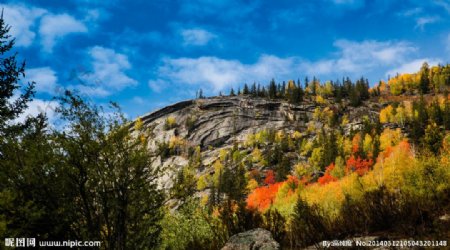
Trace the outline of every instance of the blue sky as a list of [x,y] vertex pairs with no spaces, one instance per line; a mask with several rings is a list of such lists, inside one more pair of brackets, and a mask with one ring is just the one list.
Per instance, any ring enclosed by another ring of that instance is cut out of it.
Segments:
[[256,82],[266,84],[272,77],[279,81],[316,76],[323,81],[339,79],[345,76],[356,78],[366,76],[372,84],[397,73],[412,72],[418,69],[424,60],[432,64],[450,62],[450,0],[425,1],[389,0],[320,0],[302,1],[172,0],[158,1],[130,0],[126,1],[74,0],[58,1],[54,0],[26,1],[15,0],[1,3],[6,21],[12,26],[11,31],[16,38],[16,48],[20,55],[27,63],[27,80],[37,81],[37,97],[30,107],[29,114],[45,110],[52,117],[52,97],[64,89],[77,89],[82,95],[99,104],[104,104],[111,100],[118,102],[128,116],[132,118],[176,101],[195,97],[195,92],[201,88],[208,95],[217,95],[220,90],[228,94],[230,87]]

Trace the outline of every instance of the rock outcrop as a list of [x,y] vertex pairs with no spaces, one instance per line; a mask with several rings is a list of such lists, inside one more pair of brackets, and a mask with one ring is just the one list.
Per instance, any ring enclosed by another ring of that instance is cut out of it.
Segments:
[[279,243],[274,240],[270,232],[264,229],[258,228],[252,230],[237,234],[238,235],[233,235],[222,249],[223,250],[276,250],[280,249]]
[[[237,96],[235,97],[217,97],[202,99],[183,101],[163,108],[143,116],[141,118],[144,124],[153,128],[155,137],[155,141],[167,141],[169,137],[176,135],[180,136],[193,145],[199,145],[203,148],[210,146],[218,147],[224,144],[228,144],[235,140],[244,140],[247,134],[262,130],[268,128],[276,129],[299,130],[306,128],[306,123],[312,119],[315,108],[320,107],[317,103],[306,101],[299,105],[290,104],[283,100],[270,100],[263,98],[257,98]],[[366,116],[378,116],[378,113],[382,106],[375,103],[355,108],[347,106],[344,110],[353,126],[357,126],[362,123],[361,117]],[[173,130],[165,131],[164,124],[167,117],[173,117],[178,125]],[[329,106],[332,109],[337,109],[337,104],[333,104]],[[190,124],[186,126],[188,119]]]
[[[244,142],[248,135],[265,129],[282,130],[289,132],[298,131],[302,132],[306,130],[309,122],[313,120],[313,114],[319,106],[322,110],[327,107],[331,110],[342,112],[348,117],[349,122],[344,130],[347,134],[363,125],[363,117],[367,116],[371,119],[377,116],[382,106],[377,103],[367,103],[357,108],[351,107],[345,103],[336,105],[331,99],[328,106],[322,105],[307,99],[297,106],[282,100],[269,100],[265,98],[258,98],[247,96],[235,96],[233,97],[217,97],[184,101],[168,106],[145,115],[141,116],[142,123],[152,132],[151,139],[148,146],[151,151],[157,152],[159,145],[177,140],[192,148],[200,146],[202,153],[202,164],[206,168],[199,168],[198,175],[210,172],[208,168],[218,157],[221,149],[231,147],[236,143]],[[187,164],[186,154],[175,154],[166,158],[156,157],[154,164],[175,169]],[[168,189],[171,185],[171,173],[167,173],[161,181],[161,187]],[[319,131],[323,124],[319,121],[315,121],[311,124]],[[308,138],[314,138],[314,132],[308,132]],[[168,118],[175,123],[167,127]]]
[[[307,103],[300,105],[293,105],[289,104],[284,101],[271,101],[261,98],[235,97],[216,97],[214,98],[202,99],[185,101],[171,105],[141,117],[142,120],[145,125],[154,127],[153,131],[156,136],[156,140],[161,140],[168,139],[163,136],[169,132],[164,130],[164,122],[167,117],[172,116],[176,121],[179,126],[174,129],[176,134],[182,137],[191,144],[195,145],[199,145],[203,148],[210,146],[220,146],[227,143],[235,139],[245,139],[246,134],[268,128],[278,129],[289,128],[294,128],[293,125],[300,126],[305,126],[305,121],[311,117],[315,107],[314,104]],[[191,123],[188,128],[186,125],[188,118]]]

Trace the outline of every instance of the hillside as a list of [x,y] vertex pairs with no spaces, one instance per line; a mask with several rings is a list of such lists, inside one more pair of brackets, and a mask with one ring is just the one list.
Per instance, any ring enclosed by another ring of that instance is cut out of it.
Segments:
[[[1,2],[0,29],[0,249],[14,249],[22,247],[116,250],[270,250],[291,249],[449,249],[450,233],[450,35],[450,0],[420,1],[365,1],[361,0],[277,1],[194,0],[186,1],[42,1],[7,0]],[[168,105],[157,110],[149,109],[162,104]]]
[[[352,130],[357,130],[363,125],[363,117],[368,117],[372,121],[377,120],[383,105],[373,101],[368,101],[363,105],[356,108],[344,103],[337,104],[331,100],[326,104],[321,105],[314,102],[306,100],[299,104],[291,104],[283,100],[268,100],[264,98],[256,98],[249,96],[221,96],[180,102],[142,116],[140,119],[144,126],[150,128],[152,135],[149,145],[150,150],[159,153],[158,146],[177,142],[182,144],[178,152],[174,155],[170,154],[165,157],[159,157],[154,164],[179,168],[188,164],[188,152],[190,148],[200,147],[202,156],[202,170],[196,174],[201,174],[207,171],[211,171],[211,166],[219,157],[220,150],[232,148],[234,144],[243,145],[249,135],[266,130],[283,131],[289,134],[299,131],[306,131],[309,126],[313,125],[318,129],[324,126],[323,121],[314,119],[316,109],[339,110],[341,116],[346,116],[349,122],[342,127],[347,134]],[[312,130],[302,136],[313,139],[316,135],[317,130]],[[175,124],[167,126],[171,120]],[[315,123],[307,123],[312,120]]]
[[[333,94],[323,95],[324,84],[317,83],[317,94],[313,94],[308,87],[300,100],[294,102],[289,98],[290,86],[278,88],[273,98],[249,92],[237,95],[203,98],[176,103],[138,118],[133,126],[150,131],[149,149],[154,155],[153,167],[163,167],[164,175],[159,181],[159,186],[168,193],[168,205],[171,209],[166,221],[178,225],[177,233],[168,228],[166,233],[183,235],[189,227],[185,220],[199,215],[197,223],[212,223],[216,226],[226,225],[225,235],[256,227],[264,227],[272,232],[276,240],[286,247],[287,239],[297,241],[298,246],[305,246],[330,237],[348,237],[375,233],[391,239],[421,235],[425,237],[448,235],[448,230],[440,231],[449,223],[436,218],[445,218],[449,212],[447,177],[449,173],[449,98],[445,89],[437,93],[419,94],[414,92],[394,95],[382,83],[368,91],[370,95],[356,103],[350,97],[336,98],[336,91],[340,85],[333,85]],[[425,198],[429,204],[424,207],[415,203],[422,192],[431,187],[439,188],[437,196]],[[303,221],[305,228],[295,229],[292,221],[298,213],[304,214],[297,220],[305,220],[304,216],[312,216],[311,220]],[[424,212],[430,218],[413,222],[400,219],[410,213],[420,216]],[[291,238],[295,230],[310,230],[307,238]],[[185,211],[186,207],[198,205],[208,207],[202,212],[194,210]],[[221,239],[211,234],[213,244],[223,244]],[[422,229],[408,232],[405,228],[418,226]],[[397,194],[398,189],[409,189],[408,194]],[[393,204],[386,207],[381,199],[389,200]],[[168,244],[176,238],[165,235]],[[431,175],[425,173],[429,167],[434,169]],[[210,217],[212,213],[219,213],[218,217]],[[286,222],[290,223],[288,227],[280,226]],[[292,89],[300,85],[290,84]],[[438,228],[429,227],[434,223]]]
[[[179,102],[140,117],[133,124],[138,131],[149,131],[148,149],[154,154],[152,167],[163,167],[164,175],[159,181],[159,187],[167,192],[170,211],[164,222],[177,224],[178,230],[166,224],[165,245],[194,244],[191,238],[183,236],[189,229],[188,218],[195,217],[201,225],[194,235],[206,233],[211,241],[201,246],[208,248],[220,247],[225,239],[233,234],[257,227],[263,227],[271,231],[277,241],[285,248],[294,241],[297,247],[315,243],[322,239],[369,235],[373,233],[392,239],[415,236],[428,237],[448,235],[448,230],[440,230],[446,227],[448,212],[449,141],[450,113],[448,86],[437,91],[421,94],[413,88],[404,93],[391,93],[391,86],[383,82],[370,89],[360,79],[355,84],[348,80],[346,86],[328,82],[323,84],[315,80],[304,88],[292,81],[286,85],[271,83],[273,92],[258,91],[259,86],[247,87],[236,95],[212,97]],[[211,234],[201,231],[211,226],[220,231]],[[308,230],[303,237],[294,236],[297,230]],[[405,215],[420,216],[413,220],[401,220]],[[404,229],[418,226],[419,230],[409,231]],[[294,220],[298,220],[300,228],[295,228]],[[300,90],[299,98],[292,98]],[[225,237],[218,239],[216,233]],[[435,192],[435,197],[426,196]],[[397,190],[408,190],[405,194]],[[183,244],[178,237],[186,240]]]

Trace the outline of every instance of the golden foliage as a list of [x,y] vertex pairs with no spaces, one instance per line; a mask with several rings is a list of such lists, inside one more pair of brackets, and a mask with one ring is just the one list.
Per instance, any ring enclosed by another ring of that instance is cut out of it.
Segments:
[[399,143],[403,138],[403,136],[401,131],[398,127],[396,130],[392,130],[386,127],[380,136],[380,148],[381,150],[385,150],[389,147],[393,146]]
[[134,128],[136,131],[140,131],[142,129],[143,125],[142,119],[140,117],[136,119],[134,126]]
[[381,123],[385,123],[392,122],[392,115],[393,107],[390,105],[388,105],[388,106],[380,111],[379,118]]

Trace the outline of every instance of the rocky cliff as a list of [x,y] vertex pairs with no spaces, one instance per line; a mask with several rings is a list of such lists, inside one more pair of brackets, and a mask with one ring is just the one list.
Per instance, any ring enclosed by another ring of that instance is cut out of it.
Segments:
[[[239,97],[218,97],[184,101],[168,106],[145,115],[140,118],[145,127],[149,128],[152,134],[149,149],[156,152],[162,143],[170,143],[175,141],[184,143],[186,147],[194,148],[200,146],[202,153],[202,165],[201,172],[209,171],[208,167],[218,158],[220,149],[227,148],[244,141],[248,134],[257,132],[266,129],[283,130],[289,132],[306,130],[307,126],[312,124],[319,129],[322,125],[320,121],[311,122],[316,108],[339,110],[339,116],[346,115],[349,121],[345,130],[357,129],[362,123],[362,117],[366,116],[370,119],[377,117],[382,105],[368,102],[357,108],[350,107],[345,102],[338,105],[329,100],[327,105],[320,105],[312,101],[306,100],[299,105],[293,105],[282,100],[270,100],[263,98]],[[186,154],[178,154],[167,157],[156,156],[154,164],[176,169],[189,163]],[[160,183],[166,188],[171,186],[170,177],[172,175],[169,171]],[[313,137],[314,133],[307,135]]]

